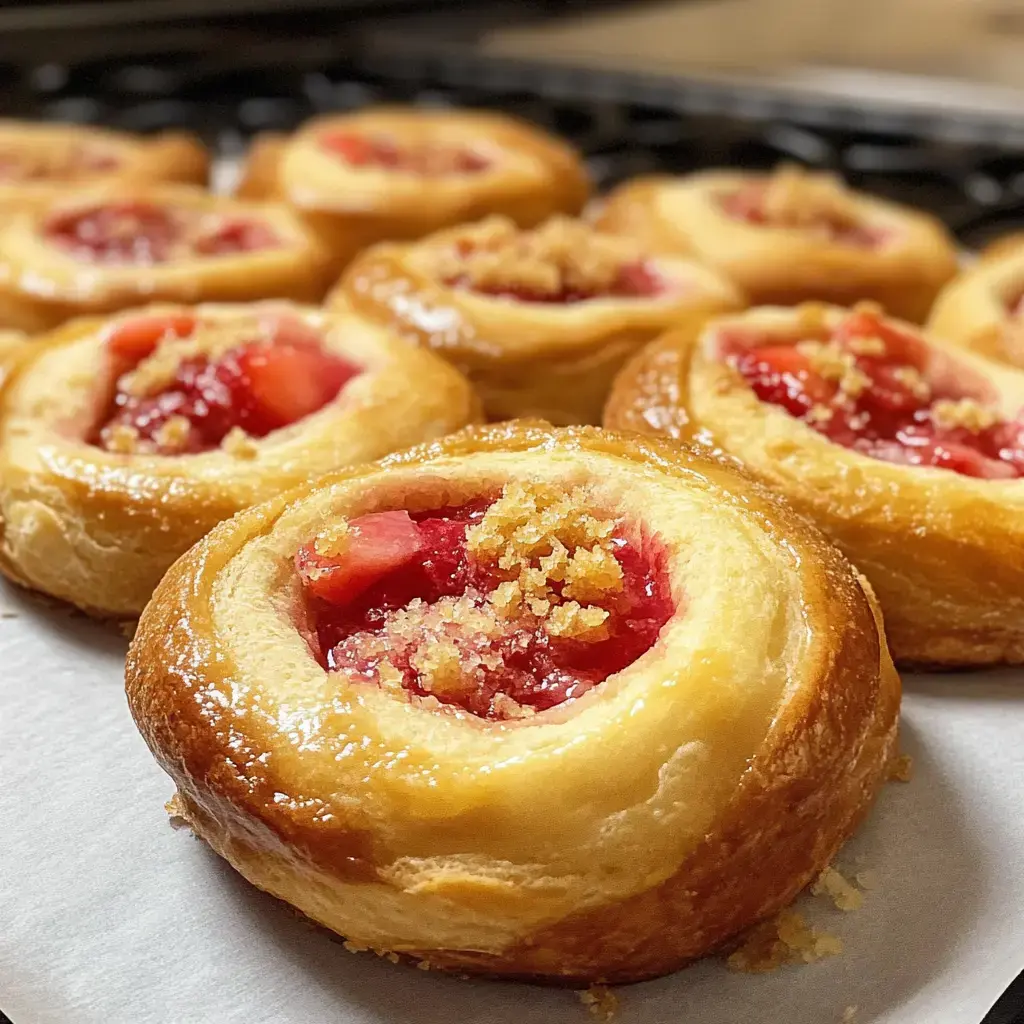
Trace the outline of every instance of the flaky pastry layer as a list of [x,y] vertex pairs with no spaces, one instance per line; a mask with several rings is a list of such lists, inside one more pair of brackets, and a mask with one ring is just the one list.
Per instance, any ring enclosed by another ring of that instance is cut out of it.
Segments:
[[[957,667],[1024,662],[1024,481],[977,479],[944,469],[893,464],[841,447],[777,406],[761,402],[736,370],[722,361],[717,348],[720,332],[751,330],[767,339],[774,334],[788,341],[800,336],[801,326],[836,325],[847,314],[842,310],[809,305],[795,309],[762,308],[711,322],[695,346],[689,338],[670,333],[644,350],[619,376],[604,414],[606,426],[701,443],[732,457],[816,522],[868,577],[883,609],[890,646],[898,664]],[[943,347],[932,337],[933,350],[954,357],[963,370],[990,385],[994,406],[1011,419],[1024,404],[1024,375],[965,352]]]
[[866,299],[877,301],[893,315],[921,323],[940,288],[957,272],[955,243],[939,221],[920,211],[849,190],[844,197],[854,215],[863,223],[890,235],[878,248],[863,248],[817,237],[797,227],[759,225],[732,218],[716,204],[715,196],[739,191],[758,178],[748,173],[723,170],[703,172],[679,178],[661,176],[638,178],[617,188],[604,202],[596,223],[604,229],[636,237],[655,250],[683,254],[718,270],[745,292],[753,304],[789,305],[811,299],[847,304]]
[[[169,565],[215,525],[241,509],[333,469],[379,457],[408,445],[443,435],[478,419],[478,401],[464,378],[430,353],[413,349],[385,331],[343,315],[277,302],[258,306],[149,307],[110,319],[79,319],[21,349],[0,392],[0,570],[18,582],[70,602],[99,615],[122,617],[138,615]],[[242,450],[223,447],[197,454],[167,455],[112,452],[83,441],[96,419],[106,371],[105,339],[111,325],[149,314],[186,313],[194,310],[201,319],[230,321],[280,310],[321,331],[323,347],[354,362],[364,370],[321,410],[261,438],[250,438]]]
[[[784,905],[825,866],[869,806],[892,752],[900,694],[870,590],[815,529],[734,467],[692,449],[594,430],[514,423],[469,431],[372,465],[344,471],[245,512],[217,529],[170,570],[143,616],[127,661],[127,692],[133,715],[152,750],[179,790],[179,809],[200,835],[247,878],[359,946],[409,955],[441,968],[577,982],[634,980],[668,972],[716,947]],[[644,530],[662,547],[676,609],[650,651],[582,697],[525,719],[486,721],[452,707],[443,710],[322,668],[298,631],[302,605],[291,556],[328,521],[392,508],[429,509],[495,494],[508,480],[587,490],[595,506]]]

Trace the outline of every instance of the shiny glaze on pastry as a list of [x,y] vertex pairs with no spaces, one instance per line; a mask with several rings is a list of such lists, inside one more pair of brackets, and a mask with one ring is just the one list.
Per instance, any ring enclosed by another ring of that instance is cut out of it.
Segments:
[[126,184],[174,182],[202,185],[207,179],[209,156],[199,140],[187,133],[167,132],[146,136],[86,126],[35,123],[0,119],[0,203],[22,199],[29,195],[115,182]]
[[984,253],[978,263],[965,271],[946,286],[937,298],[928,323],[930,331],[948,341],[1000,362],[1024,368],[1024,243],[1019,236],[1011,236],[996,243]]
[[141,619],[127,662],[127,698],[142,735],[177,787],[176,813],[248,879],[361,947],[415,958],[434,968],[587,984],[658,976],[714,949],[789,902],[829,861],[871,804],[893,752],[899,692],[870,589],[806,520],[724,460],[684,447],[586,428],[562,429],[522,422],[472,430],[371,465],[343,471],[247,511],[214,531],[170,570]]
[[536,127],[501,114],[463,110],[453,111],[379,106],[351,114],[323,117],[310,121],[291,137],[265,136],[257,140],[250,151],[239,189],[241,195],[286,201],[310,220],[330,245],[339,269],[363,248],[377,241],[417,238],[441,228],[499,213],[524,226],[533,226],[555,213],[578,214],[589,196],[590,185],[580,159],[568,144]]
[[654,250],[684,254],[708,264],[732,280],[754,303],[788,305],[811,299],[847,304],[866,299],[878,301],[891,313],[920,323],[938,291],[956,272],[956,245],[943,225],[925,213],[847,189],[838,177],[785,165],[769,175],[724,170],[704,172],[680,178],[652,177],[628,182],[609,195],[596,221],[601,228],[634,236]]
[[326,287],[327,256],[310,229],[281,205],[240,202],[182,186],[110,185],[40,197],[11,208],[0,231],[0,323],[28,330],[45,330],[79,314],[110,312],[151,301],[246,300],[260,298],[284,298],[305,301],[320,300]]
[[534,229],[520,230],[508,219],[495,217],[437,233],[417,243],[378,245],[355,261],[327,302],[352,309],[357,315],[384,324],[446,357],[469,376],[481,395],[488,417],[495,419],[534,415],[560,424],[597,422],[612,379],[625,360],[669,325],[695,330],[712,314],[743,307],[741,294],[716,274],[689,261],[653,252],[629,240],[599,233],[581,221],[557,217]]
[[103,616],[138,615],[167,566],[217,523],[245,507],[320,474],[450,432],[478,418],[477,401],[468,384],[446,363],[354,318],[279,302],[250,305],[153,306],[109,319],[80,319],[36,340],[19,355],[0,393],[0,568],[14,580]]
[[607,425],[699,441],[734,457],[820,525],[869,578],[883,607],[890,644],[898,663],[950,667],[1024,662],[1024,578],[1022,574],[1024,487],[1024,375],[941,343],[907,324],[882,318],[872,307],[849,311],[809,304],[794,310],[764,308],[710,323],[698,343],[670,335],[652,345],[621,373],[606,409]]

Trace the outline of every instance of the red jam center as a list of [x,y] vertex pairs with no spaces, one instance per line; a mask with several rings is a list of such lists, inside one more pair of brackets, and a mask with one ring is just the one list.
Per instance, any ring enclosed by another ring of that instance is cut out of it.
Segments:
[[837,444],[881,460],[906,465],[936,467],[979,478],[1006,479],[1024,476],[1024,423],[1004,419],[978,399],[988,391],[983,380],[970,387],[971,372],[947,361],[941,374],[922,341],[866,312],[852,312],[827,339],[796,344],[778,341],[750,346],[750,338],[722,339],[722,351],[762,401],[779,406]]
[[576,286],[564,286],[549,292],[530,287],[526,284],[514,286],[475,284],[466,277],[458,276],[444,282],[450,287],[464,288],[480,294],[522,302],[550,304],[570,304],[604,298],[618,298],[633,299],[654,297],[664,291],[664,284],[661,278],[650,264],[640,261],[621,265],[611,285],[601,288],[591,288]]
[[106,264],[153,265],[188,256],[224,256],[275,248],[281,242],[269,226],[259,221],[234,217],[221,219],[211,226],[193,211],[182,208],[176,209],[140,201],[127,201],[56,214],[44,227],[46,237],[76,259]]
[[[480,557],[468,542],[467,532],[482,522],[494,502],[485,501],[413,515],[404,511],[371,514],[351,521],[341,553],[321,553],[315,541],[298,550],[296,561],[324,664],[372,684],[398,686],[418,697],[429,696],[487,719],[521,717],[556,706],[583,694],[633,662],[651,647],[674,610],[660,550],[654,541],[631,539],[618,526],[604,543],[621,581],[618,589],[585,613],[605,618],[596,637],[557,629],[522,606],[495,619],[493,612],[503,587],[513,586],[496,561]],[[556,584],[547,604],[558,603],[569,584]]]
[[770,185],[754,182],[736,191],[719,196],[718,200],[720,207],[728,217],[757,226],[799,229],[826,240],[858,248],[877,248],[887,239],[887,232],[860,224],[852,224],[829,216],[823,210],[819,215],[791,219],[786,217],[771,217],[766,209],[766,199]]
[[460,174],[472,174],[482,172],[490,166],[490,160],[471,149],[437,143],[401,146],[388,136],[339,132],[323,134],[319,140],[321,148],[351,166],[358,168],[376,168],[432,177]]
[[[253,340],[244,340],[213,358],[199,353],[174,360],[173,344],[193,337],[199,325],[194,317],[184,314],[128,320],[111,334],[107,343],[116,384],[104,418],[95,432],[94,443],[115,450],[143,450],[160,454],[196,453],[216,448],[235,427],[251,437],[262,437],[314,413],[336,397],[345,384],[361,372],[360,368],[321,347],[319,334],[299,320],[283,316],[261,323]],[[132,371],[154,354],[163,343],[172,346],[171,365],[165,370],[165,384],[154,391],[132,388]]]

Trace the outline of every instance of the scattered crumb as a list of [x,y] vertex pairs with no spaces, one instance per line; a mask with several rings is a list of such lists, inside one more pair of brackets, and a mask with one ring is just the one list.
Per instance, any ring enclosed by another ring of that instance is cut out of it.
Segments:
[[842,943],[839,938],[809,926],[801,914],[791,909],[780,911],[776,917],[757,926],[748,933],[742,945],[727,958],[727,965],[732,970],[749,973],[766,973],[788,964],[808,964],[842,953]]
[[618,283],[624,266],[640,258],[639,250],[631,240],[599,232],[590,225],[557,215],[536,229],[522,230],[507,218],[495,216],[445,235],[428,249],[432,272],[443,281],[464,283],[478,290],[495,292],[522,291],[541,296],[556,296],[565,292],[598,293],[612,291]]
[[18,618],[18,613],[11,611],[4,611],[0,612],[0,619],[14,619]]
[[619,997],[606,986],[602,985],[592,985],[588,989],[577,992],[577,996],[582,1004],[586,1007],[591,1016],[600,1021],[611,1021],[617,1013],[619,1005]]
[[183,450],[188,441],[191,431],[191,425],[188,419],[179,415],[175,415],[168,418],[154,434],[154,439],[161,450],[168,453]]
[[138,626],[138,620],[129,620],[127,621],[122,621],[117,624],[118,629],[127,639],[133,639]]
[[852,337],[846,344],[847,348],[856,355],[875,357],[885,357],[887,350],[884,340],[876,336]]
[[866,891],[875,891],[879,886],[879,882],[877,874],[873,871],[869,869],[858,871],[855,875],[855,880],[860,887]]
[[831,407],[817,402],[808,412],[805,418],[808,423],[813,424],[825,424],[831,421],[834,416],[834,411]]
[[183,805],[181,801],[180,796],[176,793],[172,798],[165,803],[165,810],[169,817],[169,823],[172,828],[176,830],[191,828],[184,813]]
[[236,425],[226,434],[221,443],[222,449],[233,457],[244,460],[252,460],[256,458],[259,452],[258,446],[251,436],[246,433],[242,428]]
[[922,401],[927,401],[931,396],[931,387],[918,370],[911,366],[899,366],[893,372],[894,378],[904,386],[908,388],[915,397]]
[[842,179],[832,173],[809,171],[797,165],[784,164],[768,177],[762,203],[763,216],[768,223],[796,227],[813,227],[821,222],[838,229],[857,227],[860,220],[857,200],[846,187]]
[[963,428],[975,434],[992,427],[998,420],[998,415],[992,410],[969,398],[964,398],[956,401],[946,400],[935,401],[931,409],[931,420],[939,427],[950,429]]
[[342,942],[343,947],[348,951],[352,953],[360,953],[370,951],[371,947],[347,939]]
[[108,451],[123,454],[132,454],[138,450],[139,440],[139,433],[137,429],[125,424],[115,424],[114,426],[104,429],[105,445]]
[[830,866],[825,869],[811,887],[812,894],[816,896],[825,896],[829,898],[837,909],[844,911],[854,911],[862,908],[864,900],[863,895],[836,869]]
[[913,772],[913,764],[911,756],[906,754],[900,754],[891,761],[888,777],[890,781],[908,782],[911,780]]
[[842,1017],[844,1024],[851,1024],[855,1019],[858,1009],[857,1005],[849,1005],[844,1009]]
[[415,965],[418,970],[424,971],[428,971],[432,969],[430,963],[425,960],[418,960]]

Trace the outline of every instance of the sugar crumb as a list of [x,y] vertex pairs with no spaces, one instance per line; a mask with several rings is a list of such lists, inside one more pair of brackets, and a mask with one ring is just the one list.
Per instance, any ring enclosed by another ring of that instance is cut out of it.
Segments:
[[577,992],[577,997],[586,1008],[591,1016],[600,1021],[611,1021],[617,1013],[619,1008],[619,997],[605,985],[592,985],[588,989]]
[[998,413],[970,398],[963,398],[956,401],[948,400],[938,400],[931,406],[931,419],[937,426],[947,429],[963,428],[973,433],[978,433],[993,426],[998,420]]
[[911,756],[906,754],[899,754],[894,758],[890,764],[888,777],[890,781],[908,782],[911,781],[913,770],[913,764]]
[[863,895],[836,869],[830,866],[825,869],[811,887],[812,894],[829,898],[837,909],[848,912],[861,909],[864,901]]
[[727,958],[727,966],[732,970],[747,973],[767,973],[789,964],[809,964],[841,953],[843,946],[839,938],[809,926],[801,914],[791,909],[785,909],[773,918],[757,926],[748,933],[741,946]]
[[228,454],[235,458],[243,460],[252,460],[257,457],[259,450],[257,445],[253,438],[240,427],[236,425],[230,429],[221,442],[222,449]]
[[858,1008],[856,1005],[849,1005],[844,1010],[842,1016],[842,1021],[846,1024],[851,1024],[854,1020],[857,1014]]

